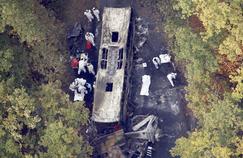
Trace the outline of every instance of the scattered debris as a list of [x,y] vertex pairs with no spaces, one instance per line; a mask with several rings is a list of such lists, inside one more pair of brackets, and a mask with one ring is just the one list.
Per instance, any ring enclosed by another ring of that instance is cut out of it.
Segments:
[[148,75],[143,75],[142,78],[142,85],[140,93],[140,95],[149,96],[149,89],[151,82],[151,77]]
[[82,33],[83,29],[80,23],[75,23],[75,24],[71,30],[71,31],[68,32],[67,38],[69,39],[70,38],[77,37]]
[[148,143],[147,147],[146,154],[147,157],[151,157],[152,158],[152,153],[154,149],[153,148],[151,143]]
[[144,68],[147,67],[147,63],[145,62],[143,63],[142,64],[142,65]]
[[135,35],[136,33],[135,40],[136,42],[134,47],[135,49],[135,53],[138,52],[139,52],[139,51],[143,46],[146,43],[148,34],[148,24],[144,22],[144,20],[140,17],[139,17],[135,19],[135,26],[136,24],[135,31]]
[[[132,131],[126,132],[125,131],[121,129],[109,134],[104,135],[95,139],[93,139],[92,144],[96,147],[97,151],[97,155],[94,156],[103,156],[107,158],[132,158],[136,156],[136,157],[140,158],[146,155],[150,152],[152,153],[153,152],[147,150],[152,150],[152,145],[155,141],[159,141],[159,139],[161,135],[161,131],[158,127],[158,117],[157,117],[153,115],[145,116],[147,115],[138,115],[134,117],[133,117],[131,121],[132,121]],[[94,131],[94,128],[88,130],[93,131]]]
[[150,142],[155,143],[155,141],[159,141],[159,139],[161,135],[161,131],[158,127],[158,117],[157,117],[153,115],[146,116],[142,115],[137,115],[132,118],[132,132],[125,133],[126,136],[132,137],[138,139],[146,140]]

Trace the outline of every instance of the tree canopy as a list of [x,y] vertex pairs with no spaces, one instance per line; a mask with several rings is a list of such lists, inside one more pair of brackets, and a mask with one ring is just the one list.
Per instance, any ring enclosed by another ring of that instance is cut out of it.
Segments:
[[65,77],[66,66],[65,45],[65,30],[61,21],[58,20],[52,15],[36,0],[0,0],[0,145],[0,157],[14,157],[18,158],[25,157],[71,157],[90,157],[93,149],[82,135],[83,127],[87,124],[89,113],[83,102],[72,102],[62,88],[62,84]]
[[[242,1],[236,0],[231,1],[209,0],[204,1],[198,0],[191,1],[183,0],[175,0],[170,2],[174,9],[169,15],[165,14],[166,10],[163,10],[161,14],[166,15],[164,27],[168,37],[168,43],[170,48],[174,54],[176,62],[183,66],[185,77],[187,81],[186,90],[186,99],[189,107],[192,111],[197,120],[197,127],[187,135],[177,139],[176,144],[171,150],[172,156],[178,156],[182,158],[231,158],[242,157],[243,152],[242,147],[242,118],[242,110],[243,91],[242,86],[243,80],[242,75],[243,49],[242,30],[243,14]],[[161,0],[159,7],[163,4]],[[161,6],[162,9],[167,7]]]

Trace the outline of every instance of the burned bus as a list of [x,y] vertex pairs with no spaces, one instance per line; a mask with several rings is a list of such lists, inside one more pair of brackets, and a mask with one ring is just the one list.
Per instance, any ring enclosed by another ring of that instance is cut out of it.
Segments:
[[95,88],[94,95],[94,103],[92,113],[92,120],[96,122],[103,123],[111,123],[120,121],[120,116],[122,109],[121,109],[124,90],[124,80],[125,76],[128,50],[127,45],[128,40],[129,28],[131,16],[131,7],[123,8],[107,8],[105,7],[103,11],[102,24],[101,38],[99,51],[98,64],[98,68],[96,78]]

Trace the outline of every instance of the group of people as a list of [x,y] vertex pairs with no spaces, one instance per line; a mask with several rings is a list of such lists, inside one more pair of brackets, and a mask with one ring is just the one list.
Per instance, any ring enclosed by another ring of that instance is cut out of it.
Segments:
[[159,69],[159,66],[162,64],[166,63],[170,63],[171,61],[171,56],[168,54],[161,54],[157,57],[153,57],[152,61],[156,69]]
[[[88,54],[83,52],[79,53],[78,54],[78,55],[70,57],[71,63],[71,67],[74,71],[77,76],[77,78],[70,84],[69,89],[74,92],[74,101],[83,101],[85,96],[86,95],[92,91],[92,81],[89,84],[85,78],[86,74],[94,76],[95,74],[94,67],[89,61]],[[100,20],[100,16],[99,15],[100,13],[98,9],[94,8],[91,9],[93,10],[86,10],[84,13],[88,20],[88,22],[92,22],[95,17],[99,23]],[[85,50],[87,51],[93,47],[95,47],[94,34],[90,32],[86,32],[85,35],[85,39],[86,41],[85,46]]]
[[[160,54],[159,56],[153,57],[152,62],[154,65],[156,69],[160,69],[159,68],[161,64],[170,63],[171,61],[171,56],[168,54]],[[148,75],[143,75],[142,78],[142,85],[140,93],[140,95],[147,96],[149,96],[149,89],[151,82],[151,77]],[[168,74],[167,73],[167,78],[169,81],[172,87],[174,87],[174,83],[173,80],[176,79],[177,73],[172,72]],[[143,67],[147,67],[147,64],[145,63],[143,63]]]
[[100,11],[98,9],[94,8],[91,9],[93,10],[86,10],[84,13],[84,14],[88,19],[89,23],[90,21],[91,23],[94,18],[95,17],[99,23],[100,19],[100,16],[99,18]]
[[92,87],[91,84],[87,83],[87,81],[85,79],[81,78],[77,78],[70,84],[69,89],[74,92],[74,101],[83,101],[86,94],[89,94],[87,93],[92,91]]
[[95,73],[93,65],[89,62],[88,58],[88,54],[84,53],[81,53],[79,58],[75,57],[72,57],[71,62],[71,66],[74,71],[78,76],[73,82],[73,83],[70,84],[69,89],[74,92],[74,101],[83,101],[85,95],[92,91],[92,85],[85,80],[82,75],[82,73],[88,73],[92,75],[95,75]]
[[[153,57],[152,61],[156,69],[159,69],[159,67],[161,64],[170,63],[171,61],[171,56],[168,54],[161,54],[157,57]],[[177,73],[172,72],[168,74],[167,73],[167,78],[169,81],[172,87],[174,87],[174,83],[173,80],[176,79]]]

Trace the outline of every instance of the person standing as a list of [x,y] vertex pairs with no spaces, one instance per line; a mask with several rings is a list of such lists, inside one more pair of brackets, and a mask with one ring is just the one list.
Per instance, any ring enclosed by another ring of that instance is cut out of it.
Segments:
[[86,10],[84,13],[84,14],[88,19],[89,23],[90,21],[91,23],[94,18],[91,12],[91,10]]
[[98,22],[100,21],[100,16],[99,18],[100,11],[98,9],[94,8],[92,8],[93,13],[95,17],[96,17]]
[[92,45],[95,46],[94,40],[94,36],[91,32],[87,32],[85,35],[85,39],[90,42],[91,42]]

